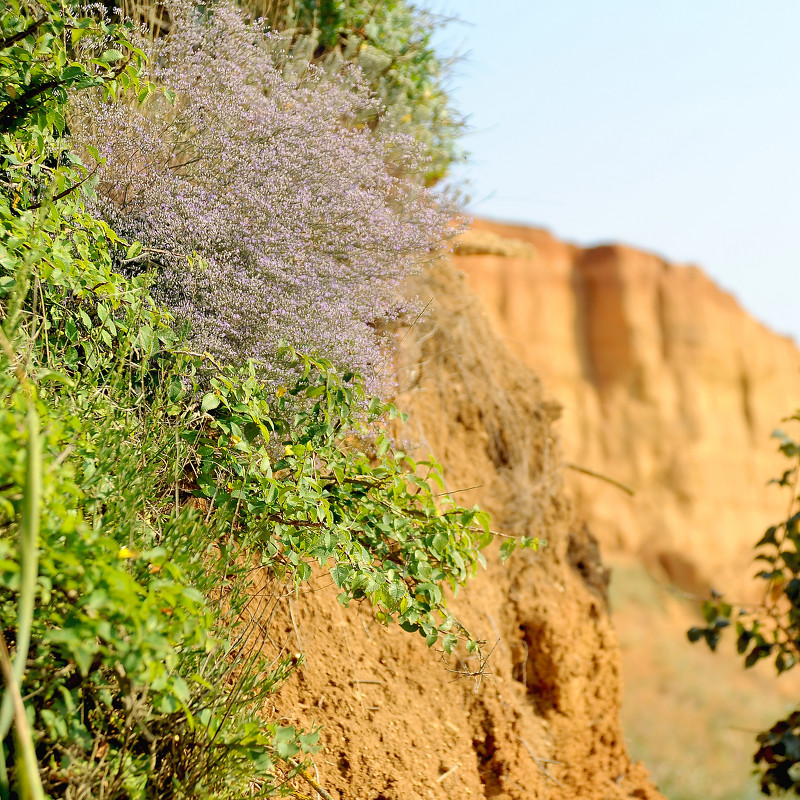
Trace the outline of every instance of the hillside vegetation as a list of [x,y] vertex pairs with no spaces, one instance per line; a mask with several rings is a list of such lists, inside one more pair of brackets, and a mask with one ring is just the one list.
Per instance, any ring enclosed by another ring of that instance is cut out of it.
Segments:
[[[417,311],[401,299],[400,281],[434,258],[447,234],[451,208],[426,189],[431,163],[415,139],[392,124],[364,70],[317,66],[293,52],[297,39],[274,35],[230,5],[197,6],[179,1],[164,7],[159,33],[65,0],[11,0],[0,15],[0,295],[3,304],[0,430],[0,659],[6,687],[0,709],[0,797],[136,797],[305,796],[298,786],[316,783],[304,757],[318,748],[319,728],[287,725],[265,704],[304,658],[286,646],[263,648],[273,633],[269,619],[251,614],[253,570],[267,575],[273,595],[290,595],[324,569],[343,603],[366,599],[378,621],[423,636],[428,646],[459,654],[461,671],[481,672],[484,646],[448,610],[446,596],[474,574],[493,538],[486,513],[457,505],[442,487],[434,459],[414,463],[382,430],[399,412],[364,389],[386,392],[392,320]],[[505,538],[502,555],[536,540]],[[401,20],[412,12],[396,3]]]

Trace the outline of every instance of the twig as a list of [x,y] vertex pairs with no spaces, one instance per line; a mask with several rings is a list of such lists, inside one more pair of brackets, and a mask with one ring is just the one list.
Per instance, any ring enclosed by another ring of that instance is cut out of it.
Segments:
[[563,462],[564,467],[589,476],[606,482],[618,488],[632,496],[635,496],[635,490],[629,486],[615,479],[593,470],[575,464],[570,462]]
[[91,172],[90,172],[81,180],[55,195],[50,199],[37,202],[27,206],[25,210],[34,210],[39,208],[46,202],[52,202],[62,199],[79,188],[87,181],[95,175],[99,165],[96,165]]
[[397,344],[401,344],[422,316],[425,313],[432,303],[434,298],[432,296],[431,298],[422,310],[418,313],[416,317],[412,323],[403,335],[400,340],[401,341]]
[[502,652],[503,648],[501,642],[502,637],[491,613],[487,611],[486,613],[496,637],[497,645]]
[[553,781],[558,787],[563,787],[563,784],[550,773],[544,765],[547,764],[555,764],[559,765],[563,763],[559,761],[551,759],[541,759],[534,755],[533,751],[525,740],[520,737],[516,737],[523,745],[538,767],[546,777]]
[[464,492],[470,491],[474,489],[482,488],[485,484],[482,483],[477,485],[440,493],[432,495],[433,498]]
[[[498,531],[493,530],[489,530],[488,533],[501,538],[510,539],[517,539],[520,538],[510,534],[506,534]],[[470,531],[480,533],[485,533],[487,532],[484,528],[475,526],[467,526],[463,529]],[[446,514],[441,515],[446,517]]]
[[43,14],[38,20],[36,20],[23,30],[1,41],[0,42],[0,50],[5,49],[22,40],[32,33],[46,21],[48,20],[47,14]]
[[[325,800],[333,800],[332,796],[311,777],[306,770],[299,770],[299,774],[309,785],[313,787],[318,794]],[[301,767],[295,759],[289,758],[288,761],[293,767],[297,768]]]
[[[352,674],[355,676],[356,671],[355,662],[349,642],[346,630],[345,631],[346,623],[343,613],[341,609],[341,605],[337,603],[337,608],[340,619],[340,626],[348,653],[351,664]],[[355,690],[364,714],[366,715],[366,709],[362,693],[357,689]],[[354,677],[353,683],[355,683],[355,679]]]
[[299,628],[296,622],[294,614],[292,600],[290,596],[288,599],[288,603],[291,621],[294,629],[295,636],[297,640],[298,645],[301,654],[305,655],[304,650],[299,631]]
[[[312,758],[311,760],[312,766],[313,766],[317,784],[319,784],[320,780],[319,771],[316,764]],[[320,800],[321,794],[317,790],[317,800]]]
[[446,778],[457,770],[461,766],[459,762],[437,778],[435,782],[440,783]]
[[730,730],[756,735],[762,733],[762,731],[750,728],[734,725],[730,725],[726,727]]

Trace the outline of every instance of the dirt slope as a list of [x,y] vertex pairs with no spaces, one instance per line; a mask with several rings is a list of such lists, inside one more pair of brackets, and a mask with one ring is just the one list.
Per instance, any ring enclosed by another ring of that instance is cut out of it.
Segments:
[[769,433],[800,403],[800,352],[793,342],[760,325],[698,268],[673,265],[652,254],[617,245],[583,249],[557,240],[545,231],[477,220],[454,261],[486,306],[494,328],[523,363],[531,367],[565,408],[561,426],[566,460],[617,478],[637,491],[631,499],[598,481],[574,474],[569,478],[576,500],[608,554],[624,553],[645,561],[682,588],[705,593],[710,584],[741,592],[740,576],[750,574],[751,543],[782,512],[786,501],[766,481],[783,470]]
[[553,426],[561,407],[543,400],[540,384],[490,329],[461,275],[444,261],[419,289],[422,298],[434,297],[431,312],[402,337],[399,404],[411,414],[402,434],[420,453],[429,447],[447,467],[445,477],[451,491],[475,487],[459,495],[463,503],[479,502],[494,514],[494,527],[510,534],[538,535],[549,543],[540,553],[516,554],[504,567],[495,563],[454,600],[453,607],[464,623],[493,647],[488,673],[479,681],[455,677],[456,663],[445,662],[419,638],[372,622],[368,608],[340,608],[329,580],[321,577],[317,590],[281,604],[273,618],[273,641],[307,653],[307,660],[277,699],[276,711],[288,721],[324,723],[324,749],[315,760],[320,782],[333,797],[366,800],[410,800],[414,798],[582,798],[659,798],[644,769],[629,759],[619,720],[621,689],[619,655],[605,600],[607,576],[594,541],[565,498],[557,465],[560,457]]

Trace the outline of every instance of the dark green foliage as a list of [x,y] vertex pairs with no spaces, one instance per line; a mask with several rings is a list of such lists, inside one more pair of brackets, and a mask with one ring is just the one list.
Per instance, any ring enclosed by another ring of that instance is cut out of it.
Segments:
[[[285,662],[258,686],[252,680],[265,666],[237,678],[227,657],[244,596],[234,597],[227,615],[213,615],[206,597],[224,574],[230,584],[238,574],[212,547],[212,538],[229,529],[220,513],[207,525],[190,509],[177,509],[171,501],[175,473],[187,453],[175,452],[176,437],[184,415],[176,415],[170,397],[169,374],[165,391],[137,397],[123,381],[96,386],[80,374],[68,390],[51,391],[40,385],[38,406],[45,431],[42,512],[37,600],[31,647],[24,680],[26,694],[33,694],[34,726],[45,789],[57,796],[68,790],[103,791],[106,797],[178,796],[191,786],[194,796],[217,796],[238,786],[243,791],[260,771],[268,781],[277,728],[263,727],[250,708],[259,697],[277,687],[290,666]],[[20,574],[14,531],[23,499],[20,457],[25,432],[19,420],[25,400],[11,378],[4,376],[2,395],[6,398],[0,445],[4,534],[0,542],[0,620],[12,641]],[[234,677],[238,680],[237,695],[227,689]]]
[[[800,477],[800,445],[780,430],[774,434],[781,441],[780,450],[792,465],[773,483],[791,493],[786,519],[769,528],[757,543],[755,560],[761,567],[754,576],[764,583],[764,598],[762,603],[752,606],[733,606],[717,594],[702,607],[706,626],[694,627],[688,631],[689,641],[696,642],[703,639],[712,650],[716,649],[724,628],[734,625],[737,637],[737,651],[743,657],[745,667],[750,668],[763,659],[772,659],[778,676],[800,663],[800,497],[797,490]],[[800,796],[800,712],[794,712],[757,737],[759,747],[753,758],[760,773],[762,791],[766,794],[789,789]],[[800,422],[800,411],[790,421]]]
[[47,136],[52,128],[61,134],[65,125],[64,111],[67,90],[100,86],[111,87],[115,82],[127,87],[134,78],[141,54],[131,43],[127,26],[110,24],[101,16],[90,16],[76,4],[57,0],[8,0],[0,13],[0,134],[14,133],[23,140],[38,136]]

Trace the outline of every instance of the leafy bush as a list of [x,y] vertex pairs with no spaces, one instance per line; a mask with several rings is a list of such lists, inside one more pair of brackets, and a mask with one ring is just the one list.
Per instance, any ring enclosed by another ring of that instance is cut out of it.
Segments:
[[[32,138],[49,136],[51,130],[63,132],[65,124],[63,113],[67,90],[97,86],[109,90],[116,86],[129,86],[134,80],[142,53],[131,44],[131,24],[110,25],[102,15],[94,18],[83,14],[74,4],[64,4],[51,0],[8,0],[0,13],[0,81],[0,134],[14,133],[17,142],[24,147]],[[8,165],[17,165],[12,159]]]
[[[761,566],[755,577],[764,583],[763,602],[750,606],[736,606],[718,595],[703,605],[705,625],[692,628],[687,634],[691,642],[703,640],[713,651],[717,647],[725,630],[733,624],[737,638],[737,650],[744,658],[744,665],[748,668],[765,659],[773,659],[778,676],[800,664],[800,496],[797,489],[800,484],[800,443],[781,431],[775,431],[781,442],[780,450],[792,463],[780,478],[771,482],[791,493],[786,518],[768,529],[756,545],[757,553],[755,559]],[[796,711],[757,736],[758,748],[753,758],[760,773],[762,791],[766,794],[791,790],[800,796],[800,711]],[[791,417],[791,421],[800,422],[800,412]]]
[[[388,339],[375,331],[398,311],[400,282],[439,249],[449,230],[450,210],[412,181],[397,175],[418,171],[422,155],[406,136],[373,133],[363,122],[377,107],[354,73],[330,77],[309,65],[275,65],[283,46],[224,3],[200,20],[189,5],[171,4],[171,34],[148,45],[154,80],[176,94],[174,107],[159,97],[144,108],[88,101],[88,94],[78,104],[72,133],[85,146],[95,142],[106,163],[101,171],[97,209],[116,231],[145,244],[141,254],[125,269],[157,269],[157,294],[181,320],[189,322],[192,346],[235,364],[252,357],[274,367],[280,341],[331,360],[341,370],[356,370],[369,379],[386,369]],[[186,259],[195,254],[203,258],[189,270]]]
[[[41,387],[37,405],[45,427],[42,514],[36,606],[24,685],[31,709],[44,788],[53,796],[83,791],[108,797],[215,796],[233,789],[245,790],[256,776],[268,781],[278,729],[255,719],[250,705],[265,691],[273,690],[287,671],[287,663],[272,672],[263,686],[244,685],[244,696],[229,691],[232,668],[223,655],[229,649],[223,629],[236,618],[215,618],[204,595],[222,572],[210,561],[213,529],[188,510],[178,513],[166,504],[164,466],[174,454],[174,437],[163,407],[151,404],[143,418],[133,401],[127,409],[128,427],[117,405],[125,396],[108,385],[109,399],[86,383],[81,392],[54,394]],[[2,393],[11,403],[0,423],[3,434],[0,446],[4,535],[0,542],[0,617],[5,632],[14,631],[20,578],[19,555],[12,535],[24,497],[18,477],[23,440],[19,418],[25,403],[6,375]],[[65,448],[72,446],[76,456],[59,463]],[[145,436],[137,433],[144,422]]]
[[[326,362],[292,354],[301,367],[300,379],[281,399],[282,404],[297,394],[312,402],[286,426],[279,402],[277,418],[269,416],[267,393],[254,372],[215,376],[201,404],[212,416],[205,434],[196,439],[198,460],[197,481],[201,494],[237,512],[240,537],[261,553],[262,560],[275,574],[287,574],[297,583],[311,578],[313,564],[329,565],[334,582],[341,589],[340,602],[368,598],[377,609],[377,618],[386,623],[396,619],[405,630],[419,632],[431,646],[440,641],[447,653],[462,639],[472,653],[478,646],[447,609],[444,586],[456,591],[485,561],[480,551],[493,541],[486,512],[456,506],[444,491],[436,461],[415,463],[407,454],[392,449],[386,435],[375,435],[371,422],[387,415],[398,416],[396,409],[373,398],[367,405],[361,384],[352,376],[341,379]],[[276,430],[282,441],[281,457],[273,463],[268,449],[270,430]],[[355,416],[366,404],[370,410],[364,420]],[[357,446],[359,433],[367,445],[366,452]],[[422,466],[428,474],[424,479],[417,473]],[[432,480],[441,496],[436,502]]]

